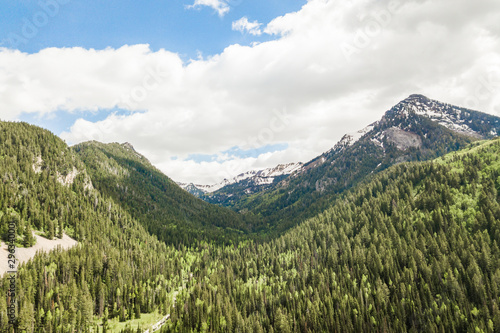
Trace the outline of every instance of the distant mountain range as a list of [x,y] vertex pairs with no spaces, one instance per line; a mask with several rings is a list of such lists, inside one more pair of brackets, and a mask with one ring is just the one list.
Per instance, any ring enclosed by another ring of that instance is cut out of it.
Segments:
[[269,185],[275,182],[275,180],[280,179],[284,176],[287,176],[296,171],[299,171],[302,167],[303,163],[300,162],[296,163],[280,164],[275,167],[266,169],[249,171],[238,175],[230,179],[225,179],[219,183],[211,185],[201,185],[189,183],[176,182],[179,186],[195,196],[201,197],[205,194],[214,192],[231,185],[239,183],[245,183],[245,187],[244,191],[248,194],[262,189],[265,185]]
[[376,173],[398,163],[409,161],[431,159],[460,148],[475,140],[494,138],[500,131],[500,118],[487,114],[433,100],[422,95],[414,94],[403,100],[387,111],[381,119],[354,133],[344,135],[334,147],[305,164],[297,163],[259,171],[248,172],[216,185],[208,186],[189,184],[180,184],[184,189],[208,202],[230,207],[241,212],[252,212],[264,218],[265,222],[281,230],[290,227],[306,217],[311,216],[328,207],[330,200],[337,194],[351,187],[371,174]]
[[[68,234],[80,244],[70,249],[37,254],[29,263],[20,264],[16,278],[16,322],[12,327],[6,315],[11,308],[7,298],[0,298],[0,332],[118,331],[117,324],[123,325],[122,333],[152,330],[152,323],[163,322],[162,331],[338,332],[343,331],[493,332],[500,327],[500,312],[496,304],[500,296],[500,140],[479,141],[497,136],[500,130],[500,118],[432,100],[420,95],[413,95],[388,110],[380,120],[355,133],[345,135],[334,147],[307,163],[281,165],[271,169],[248,172],[209,189],[195,187],[204,201],[191,195],[156,168],[130,144],[87,142],[70,147],[49,131],[21,122],[0,122],[0,235],[4,249],[13,238],[16,247],[32,247],[34,240],[33,231],[52,239]],[[6,296],[12,283],[7,275],[0,279],[0,291]]]

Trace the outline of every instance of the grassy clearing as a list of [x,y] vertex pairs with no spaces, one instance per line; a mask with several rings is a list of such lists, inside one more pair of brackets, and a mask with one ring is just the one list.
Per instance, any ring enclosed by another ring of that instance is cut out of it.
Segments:
[[[123,322],[119,322],[118,316],[108,321],[108,332],[114,333],[118,333],[124,329],[128,327],[128,328],[137,329],[137,327],[140,327],[142,333],[160,320],[164,317],[162,314],[157,311],[154,312],[145,314],[141,314],[141,319],[136,319],[130,320]],[[99,329],[102,330],[102,319],[96,319],[96,324],[99,325]]]

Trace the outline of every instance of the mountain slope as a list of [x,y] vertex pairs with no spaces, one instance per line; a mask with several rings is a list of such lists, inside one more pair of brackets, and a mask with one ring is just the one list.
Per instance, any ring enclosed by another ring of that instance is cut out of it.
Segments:
[[200,268],[193,276],[194,288],[192,294],[182,294],[182,307],[177,306],[172,314],[171,330],[185,331],[197,326],[212,331],[294,332],[493,332],[500,327],[500,311],[498,304],[500,287],[500,140],[477,143],[467,149],[430,162],[400,163],[364,181],[331,202],[332,207],[287,232],[283,236],[263,244],[245,243],[237,249],[226,247],[222,252],[210,247],[205,252],[209,273]]
[[198,240],[217,241],[223,243],[238,239],[243,234],[251,231],[252,215],[243,216],[229,209],[209,204],[185,192],[174,182],[158,170],[143,156],[136,152],[130,144],[104,144],[96,142],[88,142],[73,146],[74,150],[85,164],[95,186],[98,190],[112,198],[143,224],[150,233],[156,235],[159,239],[171,244],[183,243],[188,244],[193,243]]
[[329,207],[331,200],[338,194],[354,185],[366,177],[383,170],[392,165],[406,161],[416,161],[430,159],[458,149],[479,138],[490,138],[500,131],[500,118],[431,100],[421,95],[412,95],[386,112],[382,119],[353,135],[347,135],[330,150],[302,166],[300,171],[283,180],[268,190],[257,194],[242,197],[240,201],[228,203],[235,209],[254,212],[264,219],[260,230],[265,232],[268,225],[278,233],[315,214]]
[[[59,226],[61,220],[65,231],[81,243],[68,251],[57,250],[49,254],[41,254],[19,268],[16,281],[18,315],[17,332],[103,331],[109,320],[127,321],[156,310],[170,315],[164,331],[247,331],[251,332],[288,331],[373,331],[404,332],[493,331],[500,326],[500,311],[497,303],[500,293],[500,140],[473,143],[468,149],[450,154],[431,162],[401,163],[364,180],[329,203],[331,207],[275,239],[261,244],[249,240],[234,246],[222,246],[214,242],[200,242],[190,248],[183,246],[168,246],[149,235],[133,217],[113,199],[99,192],[100,181],[86,178],[96,173],[123,175],[148,164],[128,146],[107,145],[103,151],[114,150],[111,160],[102,159],[103,165],[92,171],[59,139],[48,132],[26,124],[0,122],[0,228],[12,220],[16,224],[19,247],[25,240],[25,231],[31,227],[49,233],[50,224]],[[0,331],[8,333],[7,298],[0,299]],[[5,296],[11,283],[5,277],[0,280],[0,290]],[[126,155],[129,165],[120,164],[114,159]],[[135,324],[124,332],[137,331]]]
[[[16,275],[16,291],[17,322],[12,328],[7,321],[7,297],[0,297],[0,332],[11,332],[14,327],[16,332],[87,332],[96,327],[94,315],[102,319],[119,318],[123,320],[138,318],[144,313],[156,310],[168,311],[171,294],[166,286],[178,287],[184,275],[175,268],[183,265],[187,271],[190,265],[183,260],[185,252],[167,246],[146,232],[142,226],[118,205],[95,189],[85,166],[76,154],[60,139],[48,131],[23,123],[0,122],[0,229],[3,242],[8,240],[8,224],[15,225],[16,247],[32,245],[31,230],[35,230],[51,237],[58,237],[64,232],[75,238],[80,243],[66,252],[60,249],[51,252],[36,255],[34,259],[20,266]],[[1,295],[6,295],[11,282],[4,277],[0,281]]]

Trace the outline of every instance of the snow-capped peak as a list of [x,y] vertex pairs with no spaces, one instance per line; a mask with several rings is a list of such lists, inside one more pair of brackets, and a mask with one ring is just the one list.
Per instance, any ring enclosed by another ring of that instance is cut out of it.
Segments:
[[262,170],[257,173],[259,176],[266,177],[274,177],[291,174],[292,173],[302,168],[302,162],[297,162],[299,163],[295,163],[281,164],[273,168],[270,168]]
[[468,126],[469,121],[464,118],[469,118],[471,110],[464,109],[448,104],[439,102],[428,98],[422,95],[414,94],[397,104],[390,112],[393,116],[407,117],[412,113],[429,118],[431,120],[453,131],[465,134],[476,136],[479,134]]
[[275,178],[281,176],[290,174],[301,169],[303,164],[302,162],[295,163],[281,164],[275,167],[261,170],[253,170],[238,175],[230,179],[225,179],[217,184],[207,185],[202,185],[189,183],[178,183],[178,185],[193,194],[194,187],[205,193],[212,193],[226,186],[240,182],[244,180],[251,179],[253,185],[259,185],[272,184]]

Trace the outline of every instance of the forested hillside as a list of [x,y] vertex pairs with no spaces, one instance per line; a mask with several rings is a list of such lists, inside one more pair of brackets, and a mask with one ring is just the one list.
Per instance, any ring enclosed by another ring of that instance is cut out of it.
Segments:
[[179,296],[170,327],[176,331],[307,332],[380,331],[403,332],[410,331],[433,332],[492,332],[500,329],[500,314],[498,302],[500,294],[500,196],[500,140],[480,144],[464,152],[450,154],[433,162],[400,164],[377,176],[371,181],[360,185],[335,201],[332,208],[289,231],[284,236],[265,244],[248,243],[235,247],[218,248],[205,245],[200,254],[203,259],[194,268],[195,272],[187,290]]
[[249,211],[257,215],[262,220],[256,229],[271,236],[279,234],[302,221],[319,213],[330,207],[332,201],[342,192],[354,186],[361,181],[395,164],[407,161],[419,161],[428,160],[462,148],[479,138],[494,138],[500,131],[500,118],[491,115],[454,106],[429,99],[421,95],[412,95],[386,112],[382,118],[362,131],[359,138],[355,139],[348,134],[333,148],[304,165],[301,170],[277,184],[269,190],[251,195],[237,196],[239,200],[220,201],[217,194],[226,195],[224,188],[213,194],[214,200],[226,203],[238,211]]
[[198,240],[214,241],[222,244],[231,241],[236,241],[252,229],[252,215],[243,216],[229,209],[209,204],[191,195],[182,189],[174,182],[157,169],[143,156],[137,153],[130,144],[104,144],[96,142],[85,142],[72,148],[85,164],[96,188],[104,194],[110,197],[117,203],[145,226],[148,231],[169,244],[189,244]]
[[[182,270],[189,267],[183,256],[183,247],[174,250],[147,233],[125,210],[93,189],[82,162],[64,142],[47,131],[24,123],[12,123],[0,122],[0,229],[5,241],[7,230],[7,223],[13,221],[16,225],[18,246],[30,245],[30,230],[37,230],[50,237],[59,237],[63,231],[79,240],[79,245],[68,251],[55,251],[50,254],[37,255],[35,259],[19,268],[16,281],[17,319],[16,332],[87,332],[98,325],[94,316],[102,317],[99,322],[107,318],[118,317],[123,320],[140,316],[141,312],[149,312],[156,308],[166,312],[170,305],[172,288],[182,283]],[[4,297],[0,297],[0,332],[13,332],[7,317],[7,290],[10,284],[5,278],[0,280],[0,290]]]
[[[499,298],[500,294],[500,140],[478,142],[466,149],[428,162],[401,163],[364,180],[329,203],[330,208],[270,241],[241,240],[238,244],[227,245],[199,240],[189,245],[166,245],[150,235],[132,215],[134,206],[127,204],[123,208],[113,192],[104,186],[101,193],[93,178],[93,171],[80,160],[77,154],[49,132],[27,124],[1,122],[0,126],[1,226],[5,237],[5,222],[16,221],[18,246],[29,245],[29,228],[56,238],[62,231],[76,238],[80,244],[70,250],[38,255],[30,262],[20,267],[17,276],[18,332],[106,332],[111,319],[127,321],[157,310],[170,316],[161,331],[196,332],[200,331],[221,332],[416,331],[431,332],[465,331],[492,332],[500,328]],[[7,297],[0,299],[0,332],[15,332],[7,323]],[[129,169],[120,164],[107,164],[119,175]],[[2,293],[6,296],[9,283],[4,277],[0,282]],[[139,169],[146,162],[127,161],[130,168]],[[133,326],[127,332],[143,331],[147,328]],[[113,163],[101,156],[102,163]],[[113,152],[113,160],[120,155]]]

